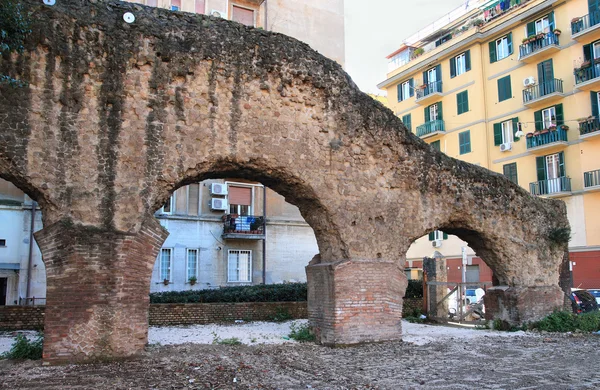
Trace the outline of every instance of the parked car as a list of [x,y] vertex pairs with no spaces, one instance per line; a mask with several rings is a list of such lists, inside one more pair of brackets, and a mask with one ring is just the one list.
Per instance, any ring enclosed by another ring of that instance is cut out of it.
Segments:
[[587,312],[598,311],[599,307],[595,297],[589,292],[585,290],[573,290],[570,297],[572,302],[573,311],[578,314]]
[[590,289],[586,291],[590,292],[593,296],[594,296],[599,306],[600,306],[600,289]]

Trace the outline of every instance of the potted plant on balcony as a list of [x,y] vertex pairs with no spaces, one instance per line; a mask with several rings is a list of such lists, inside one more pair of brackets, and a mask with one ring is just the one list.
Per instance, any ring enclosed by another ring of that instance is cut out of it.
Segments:
[[540,134],[540,130],[536,130],[533,132],[533,136],[539,136]]
[[559,126],[560,128],[561,129],[566,131],[569,130],[569,126],[567,125],[563,125],[565,124]]
[[539,131],[539,133],[540,135],[549,133],[550,129],[549,128],[545,128]]
[[555,131],[557,130],[557,126],[553,125],[549,126],[547,130],[551,131]]
[[581,17],[576,17],[572,19],[571,22],[572,24],[577,23],[581,21]]
[[163,283],[165,286],[169,285],[170,281],[169,283],[169,279],[165,279],[164,278]]
[[196,284],[197,280],[197,277],[195,276],[193,276],[189,278],[189,282],[191,286],[192,284],[192,286]]
[[526,138],[533,138],[534,135],[535,134],[530,132],[526,134]]
[[424,49],[422,47],[418,47],[420,48],[415,49],[412,54],[414,59],[415,58],[421,56],[423,53],[424,55]]
[[483,26],[484,22],[482,19],[478,18],[476,19],[474,19],[471,23],[472,26],[479,27]]
[[537,40],[545,38],[545,34],[541,32],[542,33],[538,33],[536,36],[536,39],[539,39]]
[[562,32],[560,29],[554,29],[553,32],[556,36],[560,36]]

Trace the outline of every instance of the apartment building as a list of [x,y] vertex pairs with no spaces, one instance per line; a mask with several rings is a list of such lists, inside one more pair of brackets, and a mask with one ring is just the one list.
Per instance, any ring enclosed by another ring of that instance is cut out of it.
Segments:
[[[600,0],[471,0],[406,39],[397,51],[389,55],[389,72],[386,79],[377,86],[387,92],[390,107],[416,136],[449,156],[482,166],[504,175],[536,196],[560,199],[565,202],[572,229],[569,245],[574,287],[600,287],[600,126],[599,117],[600,65]],[[467,246],[467,272],[471,279],[491,280],[491,271],[461,238],[434,231],[414,243],[408,254],[409,271],[416,275],[421,267],[420,259],[436,251],[448,259],[450,277],[461,268],[461,248]]]

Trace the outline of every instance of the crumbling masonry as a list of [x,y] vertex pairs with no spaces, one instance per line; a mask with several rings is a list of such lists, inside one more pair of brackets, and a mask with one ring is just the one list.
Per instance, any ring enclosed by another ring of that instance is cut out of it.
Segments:
[[[44,229],[36,235],[48,271],[44,358],[48,363],[79,362],[130,356],[141,350],[147,339],[148,294],[152,265],[167,234],[152,215],[179,186],[210,178],[236,177],[263,182],[298,207],[315,232],[320,252],[307,267],[310,318],[322,344],[339,345],[401,339],[401,301],[407,284],[404,272],[405,253],[414,240],[437,228],[463,238],[493,270],[499,284],[485,296],[490,315],[515,323],[540,317],[563,303],[558,279],[566,243],[551,239],[553,233],[569,227],[562,202],[534,198],[502,176],[443,155],[413,136],[393,113],[359,91],[342,68],[293,38],[210,17],[179,13],[110,1],[60,0],[51,8],[36,0],[25,0],[34,24],[25,52],[0,59],[0,72],[27,81],[26,88],[0,87],[0,174],[38,201],[44,212]],[[123,22],[123,13],[130,11],[137,17],[133,24]]]

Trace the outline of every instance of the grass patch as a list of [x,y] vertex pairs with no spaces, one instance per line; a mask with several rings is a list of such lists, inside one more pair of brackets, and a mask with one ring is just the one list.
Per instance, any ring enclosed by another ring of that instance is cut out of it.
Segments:
[[29,359],[34,360],[38,360],[42,358],[43,340],[43,335],[40,334],[36,339],[30,341],[23,334],[18,334],[15,338],[10,350],[4,354],[0,355],[0,357],[5,359],[22,360]]
[[233,338],[219,339],[217,342],[217,344],[222,345],[241,345],[242,343],[239,338],[235,337],[231,337]]
[[276,313],[270,319],[274,322],[282,322],[287,321],[293,319],[293,318],[290,312],[285,308],[276,308]]
[[595,332],[600,330],[600,312],[593,312],[578,314],[578,315],[565,311],[557,311],[537,322],[530,324],[528,328],[537,329],[541,331],[554,332],[572,332],[576,331],[587,332]]
[[290,331],[289,337],[294,340],[301,342],[310,342],[315,340],[315,336],[312,330],[308,324],[300,324],[295,322],[290,325]]

